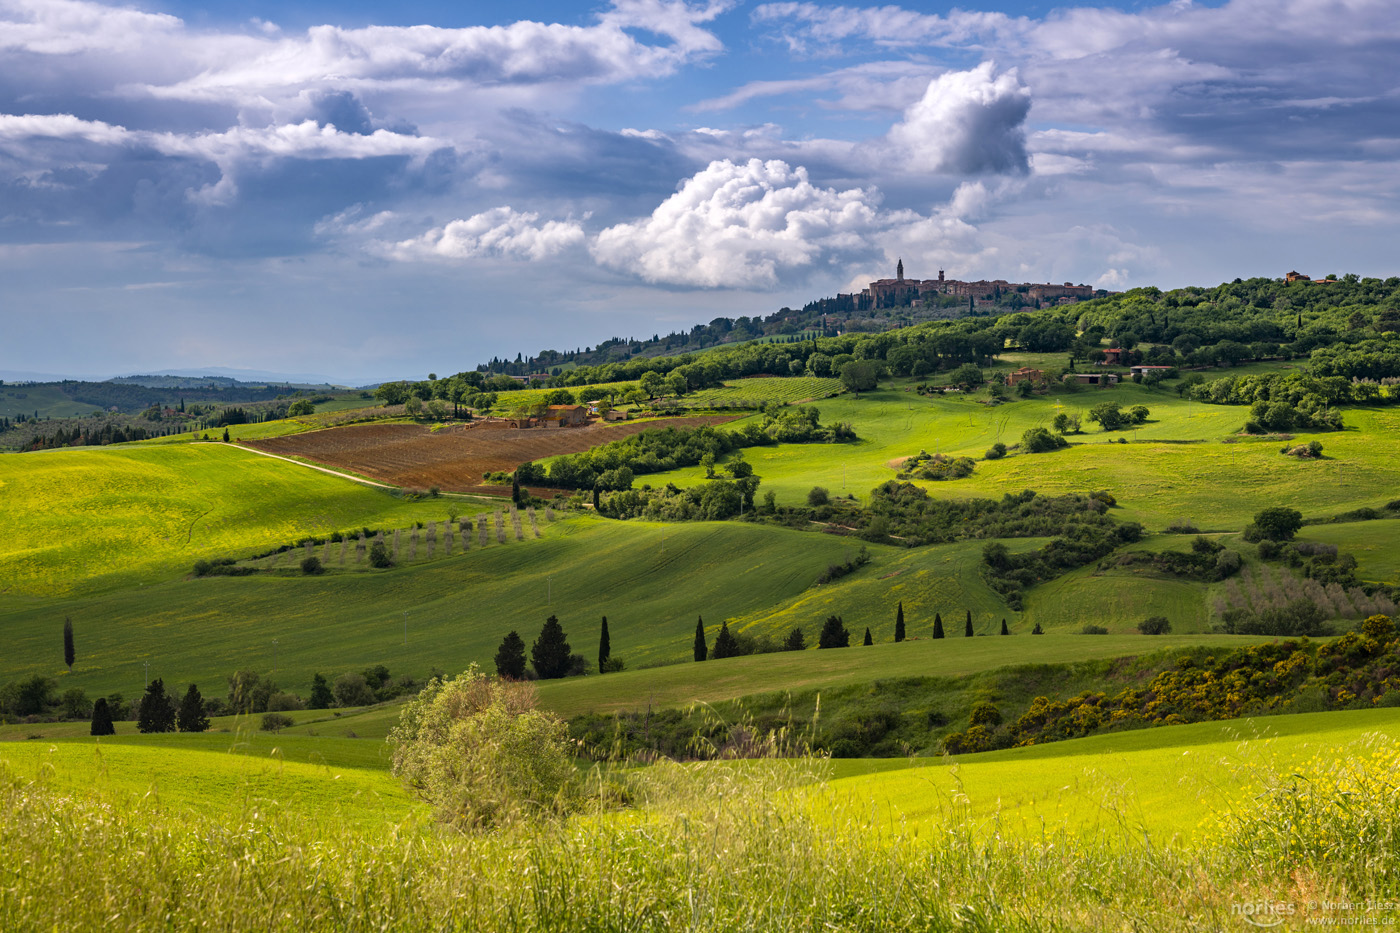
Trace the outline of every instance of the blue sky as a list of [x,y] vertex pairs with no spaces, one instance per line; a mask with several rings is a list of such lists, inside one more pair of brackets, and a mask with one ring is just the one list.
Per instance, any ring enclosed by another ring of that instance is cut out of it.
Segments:
[[760,314],[855,287],[904,259],[909,274],[1169,287],[1288,272],[1394,274],[1400,145],[1400,21],[1390,0],[1234,0],[1210,3],[986,3],[974,5],[638,0],[603,3],[148,2],[138,6],[71,0],[0,0],[0,370],[87,374],[209,366],[319,373],[354,382],[458,370],[487,358],[680,328],[721,315]]

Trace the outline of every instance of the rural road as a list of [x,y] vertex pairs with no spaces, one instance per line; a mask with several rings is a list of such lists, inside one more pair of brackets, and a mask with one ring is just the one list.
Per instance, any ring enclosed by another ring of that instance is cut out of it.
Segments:
[[386,484],[377,482],[339,471],[263,451],[241,444],[236,444],[237,449],[283,461],[315,470],[334,476],[350,480],[363,485],[385,489],[394,489],[399,488]]

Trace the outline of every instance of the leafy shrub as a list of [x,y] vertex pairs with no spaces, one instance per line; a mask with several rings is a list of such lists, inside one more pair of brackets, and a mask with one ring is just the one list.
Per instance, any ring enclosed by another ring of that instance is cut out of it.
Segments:
[[1023,434],[1020,447],[1024,453],[1037,453],[1048,452],[1069,446],[1068,442],[1062,436],[1054,434],[1044,428],[1037,427],[1026,430]]
[[324,568],[318,556],[313,555],[304,558],[300,563],[300,568],[302,573],[308,575],[318,575],[324,573]]
[[346,673],[337,678],[332,689],[338,705],[345,707],[366,706],[374,703],[376,698],[365,677],[362,673]]
[[990,702],[983,701],[976,704],[971,710],[969,724],[973,726],[989,726],[994,727],[1000,725],[1003,720],[1002,714],[996,706]]
[[1279,542],[1292,540],[1297,531],[1303,526],[1302,515],[1298,510],[1286,507],[1269,507],[1255,514],[1253,523],[1246,527],[1243,534],[1246,541],[1257,542],[1267,538]]
[[994,460],[1003,458],[1005,456],[1007,449],[1005,444],[1000,442],[996,442],[986,451],[984,457],[988,460]]
[[271,695],[268,699],[266,708],[269,713],[305,709],[305,704],[298,695],[288,692],[278,692]]
[[809,492],[807,496],[807,501],[809,505],[815,507],[829,504],[830,498],[828,490],[824,487],[818,486],[814,486]]
[[1139,632],[1145,635],[1159,635],[1168,634],[1172,628],[1169,621],[1165,616],[1152,616],[1138,623],[1138,628]]
[[1089,635],[1108,635],[1108,629],[1102,626],[1091,624],[1086,624],[1081,631],[1082,634]]
[[382,569],[390,567],[394,564],[387,546],[382,540],[375,540],[371,546],[369,552],[369,559],[371,566]]
[[530,685],[486,678],[474,665],[449,683],[436,678],[402,710],[400,722],[391,732],[390,741],[394,743],[393,770],[413,793],[429,803],[440,820],[463,829],[476,830],[568,812],[572,798],[574,767],[565,724],[552,714],[537,710],[534,691]]
[[274,712],[268,712],[263,715],[261,722],[261,728],[263,731],[278,732],[282,729],[290,727],[295,724],[292,718],[282,713]]

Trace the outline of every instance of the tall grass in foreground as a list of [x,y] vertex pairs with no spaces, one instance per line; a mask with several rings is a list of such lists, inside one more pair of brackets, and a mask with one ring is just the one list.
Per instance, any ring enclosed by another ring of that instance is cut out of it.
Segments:
[[[764,761],[683,766],[668,763],[596,777],[615,790],[594,799],[631,799],[633,810],[596,809],[563,822],[548,822],[471,836],[412,822],[375,833],[247,809],[216,821],[166,811],[152,804],[117,805],[0,773],[0,915],[7,930],[290,930],[827,931],[1211,930],[1241,928],[1241,902],[1396,897],[1397,748],[1377,745],[1375,757],[1351,762],[1347,775],[1313,780],[1302,793],[1281,774],[1254,803],[1225,818],[1219,836],[1195,849],[1163,848],[1127,832],[1089,842],[1058,836],[1028,842],[971,830],[952,804],[940,831],[894,835],[858,812],[835,811],[816,776],[821,762]],[[1344,842],[1359,831],[1368,837],[1361,845]]]

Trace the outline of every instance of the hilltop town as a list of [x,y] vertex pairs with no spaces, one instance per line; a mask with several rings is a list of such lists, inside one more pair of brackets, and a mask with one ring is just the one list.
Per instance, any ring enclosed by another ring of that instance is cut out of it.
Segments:
[[574,366],[595,366],[707,349],[716,346],[756,340],[788,342],[854,332],[882,332],[930,320],[954,319],[969,315],[990,315],[1068,304],[1114,294],[1085,284],[1014,283],[1004,279],[967,281],[947,278],[943,269],[934,280],[905,279],[903,261],[898,259],[894,277],[872,281],[862,291],[814,300],[799,309],[785,307],[770,315],[721,317],[689,329],[644,339],[614,337],[595,346],[566,351],[547,349],[530,358],[520,353],[514,360],[495,358],[477,368],[484,373],[511,375],[525,381],[544,378]]
[[838,301],[848,300],[853,311],[863,311],[911,306],[917,303],[948,305],[947,298],[957,299],[956,304],[966,304],[969,310],[988,309],[1000,306],[1012,309],[1023,307],[1040,308],[1053,304],[1066,304],[1105,296],[1110,293],[1087,285],[1015,283],[1002,279],[992,280],[964,281],[946,278],[941,268],[936,279],[918,280],[905,278],[903,261],[898,259],[895,278],[874,280],[858,294],[838,295]]

